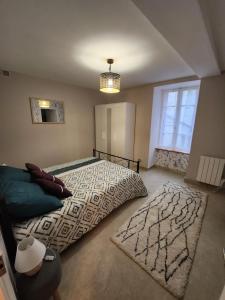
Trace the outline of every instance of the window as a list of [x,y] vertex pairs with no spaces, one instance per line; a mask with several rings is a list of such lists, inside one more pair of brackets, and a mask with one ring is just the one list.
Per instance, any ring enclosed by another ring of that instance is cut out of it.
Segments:
[[195,87],[189,87],[173,89],[165,90],[161,90],[162,101],[161,112],[160,129],[158,147],[182,152],[189,153],[191,145],[193,131],[195,119],[196,109],[198,100],[199,86]]

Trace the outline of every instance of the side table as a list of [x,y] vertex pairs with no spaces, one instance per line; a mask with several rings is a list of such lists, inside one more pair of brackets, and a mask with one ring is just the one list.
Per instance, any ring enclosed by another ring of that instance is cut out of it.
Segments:
[[31,277],[27,276],[28,275],[16,273],[15,277],[16,279],[16,283],[18,292],[19,300],[49,300],[52,295],[54,300],[61,300],[57,290],[59,284],[61,279],[62,274],[60,258],[59,254],[52,250],[48,249],[47,248],[46,255],[55,255],[55,259],[52,261],[47,261],[43,260],[43,264],[41,269],[38,273]]

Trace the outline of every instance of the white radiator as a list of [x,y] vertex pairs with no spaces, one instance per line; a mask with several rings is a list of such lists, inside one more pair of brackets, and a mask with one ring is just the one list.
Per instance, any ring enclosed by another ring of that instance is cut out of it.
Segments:
[[216,186],[220,186],[221,184],[224,167],[225,163],[225,159],[213,158],[214,157],[201,156],[198,171],[197,177],[197,181],[206,183],[212,185]]

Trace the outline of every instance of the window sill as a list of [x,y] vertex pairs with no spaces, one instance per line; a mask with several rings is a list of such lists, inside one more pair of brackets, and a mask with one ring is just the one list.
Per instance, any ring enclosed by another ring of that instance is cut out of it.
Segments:
[[189,155],[191,153],[180,151],[174,150],[166,148],[161,147],[157,147],[154,149],[159,150],[161,150],[171,152],[183,154]]

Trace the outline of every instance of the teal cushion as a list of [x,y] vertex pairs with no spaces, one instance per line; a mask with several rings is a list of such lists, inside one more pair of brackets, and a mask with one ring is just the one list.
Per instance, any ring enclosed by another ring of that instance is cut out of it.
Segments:
[[0,166],[0,181],[5,180],[10,180],[23,181],[30,182],[31,180],[31,176],[29,172],[25,170],[13,167],[7,166]]
[[57,197],[46,194],[41,188],[40,186],[34,183],[31,183],[19,181],[0,181],[0,194],[2,194],[6,202],[6,207],[8,212],[14,219],[21,220],[27,219],[41,215],[57,209],[62,207],[63,205],[62,203]]

